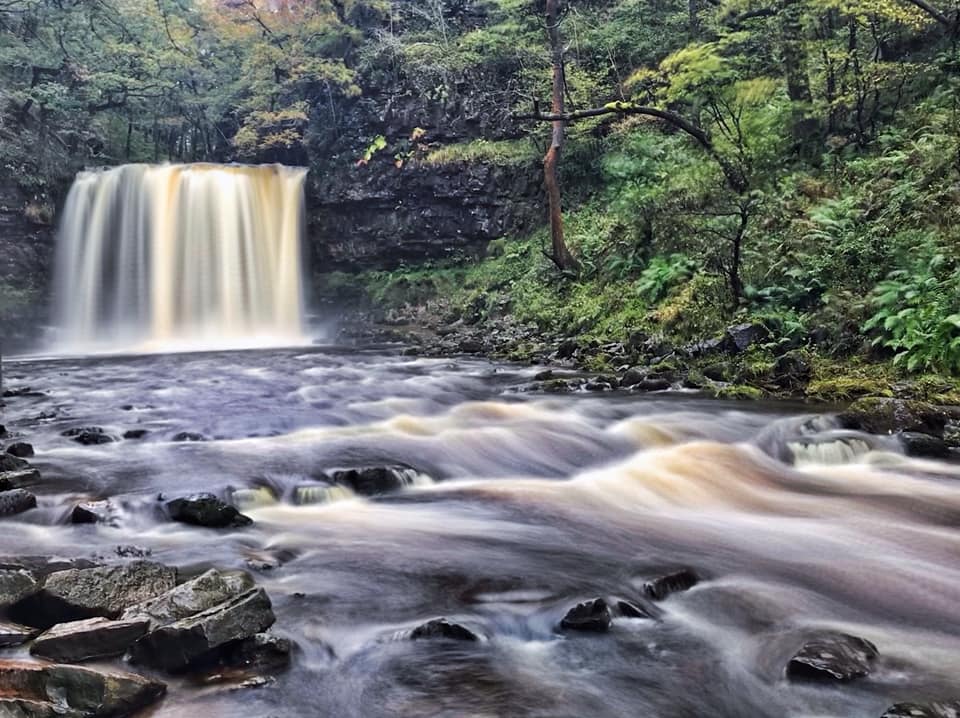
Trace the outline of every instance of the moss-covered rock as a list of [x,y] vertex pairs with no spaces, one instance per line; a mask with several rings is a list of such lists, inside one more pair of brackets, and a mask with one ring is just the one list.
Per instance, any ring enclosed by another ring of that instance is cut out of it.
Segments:
[[863,430],[870,433],[885,434],[900,432],[916,432],[941,437],[948,420],[948,414],[941,408],[922,401],[890,398],[886,397],[866,397],[856,401],[838,416],[844,427]]

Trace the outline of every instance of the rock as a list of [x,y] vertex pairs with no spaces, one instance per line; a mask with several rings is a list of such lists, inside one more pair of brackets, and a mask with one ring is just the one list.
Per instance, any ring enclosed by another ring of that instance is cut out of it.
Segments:
[[178,433],[172,437],[172,441],[180,443],[187,442],[202,442],[207,441],[207,438],[200,433],[183,431]]
[[635,384],[631,388],[636,391],[659,391],[666,390],[671,388],[671,382],[665,379],[659,378],[646,378]]
[[845,682],[869,675],[872,663],[879,654],[876,647],[865,639],[842,633],[828,633],[806,642],[790,660],[786,670],[787,677],[793,680],[824,680]]
[[735,376],[732,368],[728,362],[716,362],[704,368],[702,372],[705,377],[713,381],[724,382],[731,382]]
[[110,522],[114,517],[114,508],[109,500],[101,500],[84,502],[76,505],[71,513],[70,520],[72,524],[83,524],[106,523]]
[[623,375],[620,379],[620,387],[633,387],[646,379],[648,374],[648,369],[637,367],[630,367]]
[[652,619],[657,617],[653,609],[628,600],[618,600],[616,606],[620,614],[625,617],[631,618]]
[[5,491],[0,491],[0,517],[16,515],[37,507],[36,497],[31,493],[23,489],[12,489]]
[[0,438],[4,438],[7,437],[8,433],[5,426],[1,424],[0,425]]
[[288,639],[267,633],[259,633],[233,645],[225,655],[223,662],[231,667],[274,672],[282,670],[289,666],[293,649],[293,642]]
[[556,351],[557,358],[562,359],[567,359],[573,357],[579,348],[577,342],[572,339],[566,339],[561,342]]
[[263,589],[257,588],[200,613],[152,631],[135,643],[130,650],[131,661],[170,671],[180,671],[195,662],[209,658],[214,651],[234,642],[249,638],[264,631],[274,623],[275,619],[269,598]]
[[25,458],[34,456],[34,449],[31,444],[23,442],[18,442],[7,446],[6,453],[15,457],[21,458]]
[[0,611],[7,609],[40,590],[40,585],[33,573],[23,569],[0,569]]
[[465,641],[475,641],[480,640],[476,634],[460,624],[451,622],[444,618],[431,620],[413,629],[410,635],[411,640],[432,639],[447,639]]
[[734,353],[737,353],[745,351],[752,346],[769,338],[770,334],[769,330],[762,324],[756,323],[746,323],[732,326],[726,329],[725,336],[729,338],[731,349]]
[[170,517],[175,521],[192,525],[214,528],[237,528],[247,526],[253,523],[252,519],[240,513],[237,509],[210,493],[200,493],[172,500],[166,504]]
[[671,594],[688,590],[699,582],[699,577],[691,569],[682,569],[682,570],[656,578],[644,584],[644,592],[650,598],[657,601],[663,600]]
[[150,432],[145,429],[132,429],[124,432],[125,433],[121,436],[125,439],[130,440],[138,440],[143,438]]
[[413,484],[418,476],[418,472],[410,467],[401,465],[392,466],[366,467],[332,471],[330,477],[334,483],[347,486],[352,489],[355,493],[366,496],[373,496],[400,490]]
[[31,640],[39,634],[41,630],[15,623],[0,621],[0,648],[19,645],[27,642]]
[[608,605],[602,597],[580,603],[569,610],[560,622],[560,628],[567,630],[598,632],[608,631],[612,623],[612,616]]
[[937,702],[924,704],[910,703],[899,703],[887,709],[881,718],[960,718],[960,699],[955,701]]
[[19,603],[17,609],[24,622],[45,627],[64,622],[96,617],[116,618],[128,607],[142,602],[171,590],[176,584],[176,570],[154,562],[135,561],[127,564],[66,570],[51,573],[38,593]]
[[948,419],[947,413],[938,407],[921,401],[878,397],[865,397],[851,404],[838,418],[841,424],[846,428],[858,429],[874,434],[890,434],[898,432],[916,432],[941,437]]
[[533,378],[536,381],[545,381],[554,378],[554,371],[550,369],[546,369],[548,370],[541,371],[535,374]]
[[143,602],[129,607],[122,613],[121,618],[131,620],[140,617],[148,619],[151,630],[185,619],[224,603],[245,593],[254,587],[253,579],[247,574],[242,572],[222,572],[214,568],[197,577],[178,586],[167,592]]
[[480,353],[483,349],[483,343],[477,339],[467,338],[460,341],[459,346],[459,351],[466,353]]
[[950,448],[944,440],[934,436],[917,432],[903,432],[899,437],[907,455],[924,458],[945,459],[951,456]]
[[120,672],[109,672],[68,665],[53,665],[20,661],[0,661],[0,715],[21,718],[56,716],[60,718],[110,718],[128,715],[152,703],[166,692],[165,684],[130,673]]
[[0,454],[0,472],[16,472],[29,469],[29,464],[22,459],[9,454]]
[[33,574],[39,581],[56,572],[71,569],[77,569],[92,568],[99,565],[87,559],[77,558],[65,559],[47,556],[20,556],[16,557],[0,557],[0,569],[7,570],[25,570]]
[[61,435],[83,445],[95,445],[111,443],[117,440],[114,437],[106,433],[104,429],[100,427],[90,426],[92,427],[80,427],[74,428],[64,431]]
[[39,471],[31,468],[21,470],[0,472],[0,491],[5,491],[35,484],[39,482],[41,477]]
[[132,620],[113,620],[97,617],[82,620],[58,624],[40,635],[29,648],[32,655],[58,662],[72,663],[121,655],[125,653],[133,643],[148,631],[149,621],[144,618]]
[[792,351],[777,357],[772,370],[773,374],[772,380],[774,384],[783,389],[797,389],[803,387],[810,381],[812,374],[812,368],[802,352]]

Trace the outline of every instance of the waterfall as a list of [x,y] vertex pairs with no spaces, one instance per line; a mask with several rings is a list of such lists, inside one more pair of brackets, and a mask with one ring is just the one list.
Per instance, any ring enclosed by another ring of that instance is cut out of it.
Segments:
[[179,165],[132,165],[79,173],[68,195],[59,232],[56,271],[56,318],[60,346],[70,350],[127,349],[163,350],[197,346],[217,347],[303,342],[303,310],[301,264],[304,169],[278,165],[256,166],[199,164]]

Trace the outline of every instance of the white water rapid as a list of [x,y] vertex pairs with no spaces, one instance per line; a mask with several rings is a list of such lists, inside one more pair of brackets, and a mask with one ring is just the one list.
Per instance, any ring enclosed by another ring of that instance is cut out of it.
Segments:
[[217,348],[302,343],[303,337],[301,246],[305,170],[278,165],[256,166],[199,164],[185,165],[133,165],[79,173],[68,196],[58,239],[56,282],[57,347],[67,351],[128,350],[164,351],[185,348]]

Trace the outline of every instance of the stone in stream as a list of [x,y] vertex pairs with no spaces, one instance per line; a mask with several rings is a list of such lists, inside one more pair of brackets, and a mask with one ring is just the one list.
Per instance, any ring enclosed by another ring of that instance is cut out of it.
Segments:
[[653,606],[645,606],[638,602],[629,601],[621,599],[616,602],[616,606],[621,616],[629,618],[654,619],[657,617],[657,613]]
[[199,493],[169,501],[166,506],[172,520],[187,524],[212,528],[235,528],[247,526],[253,523],[252,519],[242,514],[233,506],[225,502],[212,493]]
[[413,484],[418,476],[418,472],[409,466],[399,465],[385,466],[362,467],[331,471],[330,477],[334,483],[347,486],[358,494],[366,496],[373,496],[400,490]]
[[212,569],[180,585],[167,592],[143,602],[129,607],[121,614],[123,619],[142,618],[148,620],[152,630],[192,616],[220,605],[245,593],[255,587],[251,576],[243,572],[224,572]]
[[913,457],[942,459],[951,457],[951,449],[944,440],[932,435],[915,432],[903,432],[899,437],[906,454]]
[[99,617],[58,624],[40,635],[30,646],[30,654],[56,662],[73,663],[122,655],[127,651],[132,644],[147,632],[150,622],[145,618],[130,620],[114,620]]
[[153,562],[137,561],[120,565],[65,570],[52,573],[47,577],[40,591],[16,605],[18,620],[46,628],[59,623],[95,617],[116,618],[129,606],[148,600],[173,589],[176,583],[176,569]]
[[913,703],[899,703],[887,709],[881,718],[960,718],[960,700],[921,704]]
[[249,670],[274,672],[283,670],[289,665],[294,644],[288,639],[266,633],[259,633],[230,646],[223,659],[224,664],[237,668],[243,668]]
[[0,472],[15,472],[24,470],[29,468],[28,462],[13,455],[4,453],[5,454],[0,454]]
[[29,641],[36,637],[41,630],[15,623],[0,621],[0,648],[20,645]]
[[568,611],[560,623],[561,628],[567,630],[602,632],[609,630],[612,622],[612,617],[610,609],[606,601],[602,598],[596,598],[576,605]]
[[78,427],[67,430],[61,433],[61,436],[67,437],[80,444],[85,445],[97,445],[111,443],[117,441],[114,437],[108,434],[103,428],[94,426],[88,427]]
[[172,441],[180,443],[187,442],[202,442],[207,441],[207,438],[200,433],[184,431],[178,433],[172,437]]
[[0,569],[0,611],[5,610],[40,590],[40,585],[32,572],[20,569]]
[[890,434],[898,432],[915,432],[940,437],[943,432],[949,417],[945,411],[933,405],[920,401],[880,397],[866,397],[856,401],[837,417],[845,428],[859,429],[868,433],[883,434]]
[[34,456],[34,449],[31,444],[24,442],[17,442],[7,447],[6,453],[15,457],[22,458],[26,458]]
[[22,488],[39,482],[41,477],[38,470],[31,468],[0,472],[0,491],[6,491],[12,489]]
[[413,629],[410,635],[411,640],[436,639],[446,639],[464,641],[475,641],[479,640],[478,636],[473,632],[460,624],[452,622],[444,618],[431,620]]
[[209,659],[216,651],[241,640],[249,638],[264,631],[274,623],[275,619],[269,598],[263,588],[256,588],[210,609],[152,631],[135,643],[130,649],[130,657],[133,662],[172,672],[181,671],[191,664]]
[[36,497],[31,493],[23,489],[10,489],[12,490],[0,491],[0,517],[16,515],[37,507]]
[[69,665],[56,665],[10,660],[5,660],[0,663],[0,716],[19,718],[111,718],[128,715],[151,704],[166,692],[166,684],[131,673],[107,671]]
[[131,440],[138,440],[143,438],[150,432],[145,429],[131,429],[124,432],[122,436],[124,439]]
[[864,639],[844,633],[826,633],[806,642],[790,660],[786,669],[786,676],[792,680],[818,680],[846,682],[869,675],[872,664],[879,654],[875,645]]
[[683,569],[679,571],[658,577],[644,584],[644,592],[650,598],[657,601],[663,600],[672,594],[688,590],[697,584],[700,580],[696,573],[689,569]]

